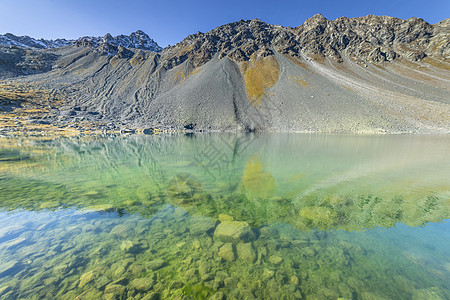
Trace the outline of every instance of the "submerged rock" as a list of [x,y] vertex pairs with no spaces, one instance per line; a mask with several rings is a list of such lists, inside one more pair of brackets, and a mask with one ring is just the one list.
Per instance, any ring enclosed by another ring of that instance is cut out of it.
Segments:
[[161,268],[165,264],[164,260],[160,259],[156,259],[156,260],[151,261],[146,264],[147,268],[151,270],[157,270]]
[[237,255],[239,259],[245,260],[250,262],[254,262],[256,260],[257,256],[257,255],[251,243],[241,243],[236,246]]
[[217,293],[210,297],[209,300],[221,300],[225,299],[225,296],[223,292],[217,292]]
[[122,285],[118,284],[110,284],[105,287],[104,296],[104,300],[121,299],[125,299],[126,291],[126,287]]
[[120,224],[116,226],[110,231],[110,234],[120,237],[125,238],[129,235],[132,230],[132,229],[127,226],[123,224]]
[[235,259],[235,254],[233,249],[233,245],[230,243],[225,243],[220,249],[218,253],[219,256],[224,259],[228,261],[234,261]]
[[149,290],[153,287],[154,283],[154,280],[151,278],[146,277],[148,278],[137,278],[132,280],[130,284],[131,287],[134,288],[139,291],[143,291],[144,292]]
[[0,265],[0,275],[9,271],[18,265],[18,261],[10,260],[12,261],[5,262]]
[[270,263],[275,265],[279,265],[283,260],[281,257],[274,255],[269,257],[269,261]]
[[12,226],[8,226],[1,228],[0,229],[0,239],[1,239],[8,236],[14,235],[19,233],[25,229],[25,227],[21,225],[10,225]]
[[206,233],[213,230],[216,225],[216,221],[210,218],[192,218],[190,226],[190,233],[193,235],[200,235],[204,233]]
[[217,226],[214,234],[214,238],[227,243],[249,242],[255,239],[255,234],[247,222],[237,221],[224,221]]
[[96,274],[94,270],[91,270],[91,271],[84,273],[80,278],[80,282],[78,286],[79,288],[83,288],[86,285],[91,282],[96,278]]

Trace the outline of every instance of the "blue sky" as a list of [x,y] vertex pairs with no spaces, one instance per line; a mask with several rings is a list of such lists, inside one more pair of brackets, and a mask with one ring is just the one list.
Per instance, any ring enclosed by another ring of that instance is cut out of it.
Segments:
[[422,18],[431,24],[450,17],[450,0],[410,0],[406,1],[386,0],[357,1],[353,0],[298,0],[284,1],[254,0],[194,1],[166,0],[152,1],[138,0],[134,1],[76,0],[0,0],[0,33],[10,32],[19,35],[27,35],[37,38],[76,38],[87,35],[102,36],[108,32],[113,35],[128,34],[138,29],[143,30],[162,46],[179,42],[188,35],[200,31],[205,32],[221,25],[243,19],[257,18],[269,23],[295,27],[300,25],[308,18],[319,12],[329,19],[335,19],[342,16],[351,17],[363,16],[369,14],[393,16],[406,19],[412,16]]

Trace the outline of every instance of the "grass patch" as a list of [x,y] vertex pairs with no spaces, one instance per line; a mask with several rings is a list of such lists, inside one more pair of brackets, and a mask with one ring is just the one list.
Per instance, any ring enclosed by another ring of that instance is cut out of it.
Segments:
[[309,83],[305,81],[302,77],[294,76],[289,76],[288,79],[298,87],[302,87],[301,86],[305,87],[309,87]]
[[244,79],[249,100],[252,104],[256,105],[260,104],[263,96],[266,95],[265,88],[270,88],[274,86],[278,80],[280,74],[280,70],[278,62],[274,56],[269,56],[262,58],[251,58],[249,62],[245,62],[240,65],[242,74],[244,75]]
[[284,54],[285,57],[297,65],[306,70],[310,71],[307,65],[303,62],[299,60],[299,59],[287,54]]

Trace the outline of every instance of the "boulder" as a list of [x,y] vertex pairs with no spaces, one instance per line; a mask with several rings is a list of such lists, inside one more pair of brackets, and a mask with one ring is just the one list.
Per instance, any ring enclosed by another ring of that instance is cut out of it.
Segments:
[[217,226],[214,234],[214,238],[223,242],[228,243],[250,242],[256,238],[255,234],[247,222],[237,221],[224,221]]

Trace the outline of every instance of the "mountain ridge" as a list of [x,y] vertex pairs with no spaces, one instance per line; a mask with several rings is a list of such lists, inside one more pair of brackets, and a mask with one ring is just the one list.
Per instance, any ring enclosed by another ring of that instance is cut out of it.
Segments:
[[26,48],[47,49],[75,45],[83,46],[99,47],[100,45],[108,43],[117,47],[120,46],[127,48],[133,48],[157,52],[161,51],[163,49],[159,45],[144,32],[142,30],[133,31],[129,36],[123,35],[119,35],[114,37],[108,33],[102,37],[87,36],[81,37],[75,40],[59,38],[54,40],[41,39],[37,39],[27,36],[17,36],[11,33],[7,33],[3,35],[0,35],[0,45],[9,46],[17,46]]
[[[433,25],[418,18],[402,19],[385,16],[370,16],[329,20],[317,14],[297,27],[285,27],[266,23],[260,20],[242,20],[220,26],[205,33],[199,32],[188,36],[178,43],[155,52],[112,44],[108,35],[100,40],[82,38],[72,46],[40,50],[26,50],[13,58],[0,74],[4,78],[24,84],[39,82],[42,87],[58,91],[64,98],[63,104],[45,117],[60,124],[74,124],[80,120],[121,128],[160,128],[217,131],[283,131],[373,133],[450,133],[450,33],[447,19]],[[9,49],[0,48],[0,60],[6,61]],[[13,72],[18,66],[24,69]]]

